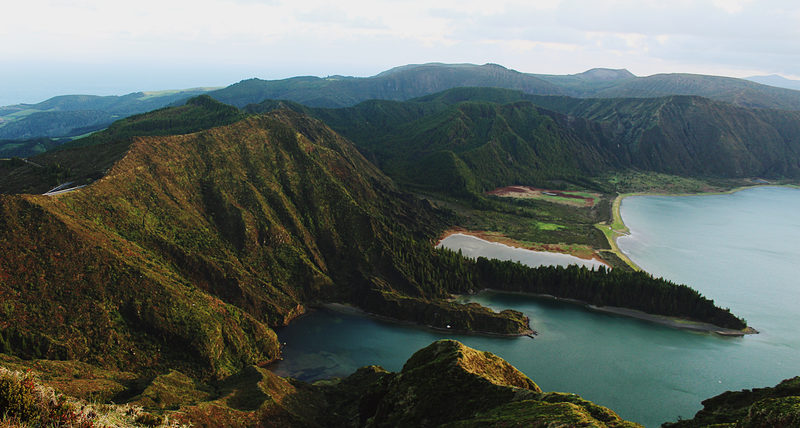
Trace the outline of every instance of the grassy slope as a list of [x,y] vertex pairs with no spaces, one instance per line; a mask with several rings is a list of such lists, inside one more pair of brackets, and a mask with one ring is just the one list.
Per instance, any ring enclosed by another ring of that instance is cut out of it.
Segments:
[[24,104],[4,107],[0,109],[0,139],[20,139],[44,137],[64,137],[75,136],[98,130],[121,118],[157,109],[206,92],[204,88],[144,93],[140,92],[119,96],[68,95],[55,97],[36,104]]
[[56,149],[30,158],[30,163],[7,161],[0,161],[0,193],[43,193],[61,183],[70,182],[77,184],[86,184],[101,177],[120,159],[124,156],[136,136],[185,134],[217,126],[226,125],[242,119],[244,115],[237,109],[217,102],[208,97],[199,97],[191,100],[182,106],[158,110],[133,116],[116,122],[105,131],[61,145]]
[[[152,367],[174,364],[207,375],[223,375],[245,364],[268,361],[277,357],[277,343],[270,327],[280,326],[303,311],[306,303],[328,298],[349,301],[411,319],[440,310],[466,313],[464,329],[497,329],[512,333],[527,329],[527,320],[519,314],[497,314],[473,307],[444,307],[427,299],[441,299],[458,279],[441,271],[429,242],[444,225],[442,217],[425,204],[400,192],[349,143],[313,119],[284,111],[197,133],[166,137],[139,137],[105,177],[84,189],[54,197],[25,195],[1,197],[0,258],[0,291],[5,299],[1,346],[23,355],[81,359],[111,366]],[[398,304],[415,310],[394,312]]]
[[[513,91],[487,88],[459,88],[405,102],[369,101],[353,107],[340,109],[311,109],[291,104],[270,102],[247,108],[251,111],[265,111],[280,105],[298,109],[322,119],[338,132],[354,141],[366,156],[399,182],[423,190],[465,195],[504,185],[525,184],[546,186],[556,180],[579,181],[588,176],[608,177],[619,172],[643,171],[715,180],[765,176],[771,180],[800,177],[799,155],[800,113],[788,111],[748,109],[697,97],[677,96],[643,99],[577,99],[565,97],[535,96]],[[585,182],[583,186],[598,186],[609,193],[614,187]]]

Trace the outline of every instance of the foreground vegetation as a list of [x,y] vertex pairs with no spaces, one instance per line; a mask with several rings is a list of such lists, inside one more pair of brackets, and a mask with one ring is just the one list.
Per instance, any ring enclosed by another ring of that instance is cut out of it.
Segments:
[[[0,404],[9,403],[4,416],[6,423],[20,422],[25,426],[47,425],[85,427],[98,426],[176,426],[181,423],[194,426],[339,427],[384,427],[407,426],[433,427],[448,423],[452,426],[475,426],[489,423],[518,426],[551,426],[556,423],[566,426],[635,427],[640,426],[623,420],[612,411],[572,394],[545,393],[529,378],[495,355],[469,348],[455,341],[441,340],[421,349],[410,358],[399,373],[388,372],[377,366],[364,367],[344,379],[331,379],[310,384],[278,377],[267,370],[253,366],[212,385],[198,385],[186,380],[184,375],[174,371],[154,378],[124,405],[90,405],[81,400],[54,393],[30,374],[14,373],[0,369]],[[54,408],[48,397],[56,397],[58,420],[47,419]]]
[[9,427],[77,427],[81,428],[102,427],[178,427],[183,425],[170,421],[166,416],[158,416],[145,411],[139,406],[89,403],[85,401],[56,391],[51,387],[41,382],[31,370],[25,372],[10,370],[0,367],[0,426]]

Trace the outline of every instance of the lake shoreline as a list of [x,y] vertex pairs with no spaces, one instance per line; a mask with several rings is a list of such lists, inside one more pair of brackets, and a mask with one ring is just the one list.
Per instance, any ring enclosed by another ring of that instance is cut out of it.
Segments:
[[339,313],[358,316],[366,317],[393,324],[409,326],[419,328],[441,332],[448,332],[463,335],[467,335],[511,338],[525,336],[534,338],[538,333],[530,327],[525,331],[517,333],[508,333],[508,334],[477,330],[467,330],[437,327],[430,325],[404,320],[373,313],[347,303],[326,302],[324,303],[318,303],[311,306],[312,309],[323,309]]
[[615,198],[612,204],[612,216],[611,223],[599,223],[594,225],[604,233],[611,248],[611,252],[621,259],[635,270],[643,270],[638,266],[617,246],[617,239],[621,237],[630,235],[630,230],[621,218],[621,202],[626,198],[636,196],[674,196],[678,197],[689,196],[703,196],[726,195],[745,190],[763,187],[784,187],[800,189],[800,186],[792,184],[753,184],[755,185],[741,186],[727,190],[706,192],[689,193],[649,192],[635,192],[618,194]]
[[[518,295],[540,299],[544,299],[573,304],[595,312],[621,316],[646,321],[673,328],[701,332],[714,333],[723,336],[741,337],[750,334],[757,334],[760,332],[749,326],[742,330],[729,329],[714,325],[714,324],[663,315],[652,314],[638,310],[620,307],[608,306],[596,306],[584,301],[578,299],[562,298],[547,294],[532,293],[520,291],[508,291],[504,290],[487,288],[480,291],[475,294],[487,292],[497,294]],[[456,295],[456,299],[461,298],[466,298],[473,295]]]

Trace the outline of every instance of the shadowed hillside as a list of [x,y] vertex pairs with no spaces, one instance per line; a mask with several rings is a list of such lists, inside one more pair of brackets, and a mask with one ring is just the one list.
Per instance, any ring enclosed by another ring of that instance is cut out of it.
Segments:
[[295,104],[270,101],[248,107],[248,111],[266,111],[278,107],[288,107],[319,117],[338,132],[355,142],[364,154],[399,182],[433,190],[464,194],[515,184],[543,185],[552,180],[574,181],[619,171],[638,170],[702,178],[734,178],[757,177],[780,179],[800,177],[800,113],[792,111],[748,109],[699,97],[675,96],[660,98],[581,99],[558,96],[535,96],[516,91],[488,88],[458,88],[405,102],[368,101],[352,107],[337,109],[311,109]]

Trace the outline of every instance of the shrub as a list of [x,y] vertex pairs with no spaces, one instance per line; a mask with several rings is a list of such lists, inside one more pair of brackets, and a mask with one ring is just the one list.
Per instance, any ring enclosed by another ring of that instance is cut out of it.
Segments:
[[91,409],[81,408],[79,410],[77,403],[71,401],[61,394],[56,394],[51,388],[37,383],[35,377],[29,372],[23,373],[0,368],[0,408],[3,412],[2,417],[24,424],[39,426],[62,427],[93,427],[91,418],[95,415]]

